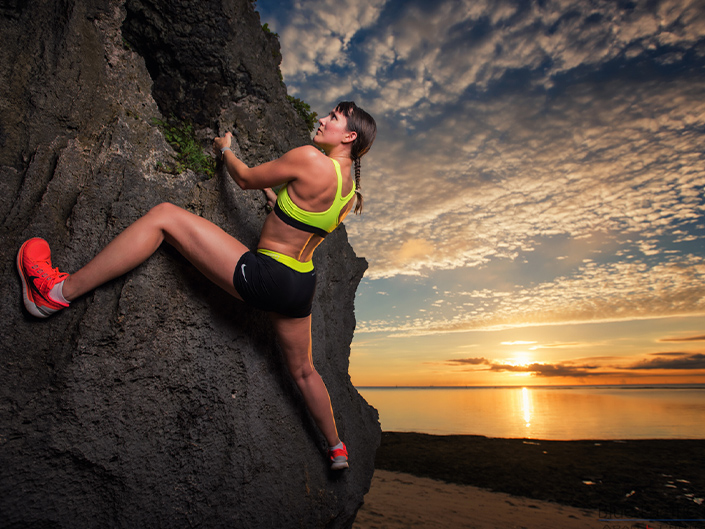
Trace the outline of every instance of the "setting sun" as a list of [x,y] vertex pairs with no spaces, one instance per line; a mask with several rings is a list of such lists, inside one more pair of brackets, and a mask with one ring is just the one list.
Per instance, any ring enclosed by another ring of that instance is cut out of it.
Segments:
[[513,356],[507,359],[507,364],[509,365],[521,367],[526,367],[534,363],[534,358],[532,354],[527,352],[518,352],[513,354]]

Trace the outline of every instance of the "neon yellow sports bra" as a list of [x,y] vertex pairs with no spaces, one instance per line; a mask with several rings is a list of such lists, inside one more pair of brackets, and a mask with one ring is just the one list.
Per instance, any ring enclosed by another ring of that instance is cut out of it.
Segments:
[[298,229],[324,237],[335,229],[339,224],[340,213],[356,192],[354,187],[347,196],[342,197],[342,187],[343,183],[340,165],[338,161],[331,158],[337,174],[337,188],[335,198],[330,208],[323,212],[309,212],[298,207],[291,199],[288,193],[286,185],[279,191],[274,211],[281,220],[287,224]]

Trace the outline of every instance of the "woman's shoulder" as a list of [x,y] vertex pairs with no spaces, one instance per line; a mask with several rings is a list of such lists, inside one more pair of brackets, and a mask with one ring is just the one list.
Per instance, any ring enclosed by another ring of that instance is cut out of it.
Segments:
[[324,153],[311,144],[299,147],[289,150],[286,156],[302,162],[315,163],[327,157]]
[[332,170],[332,166],[327,155],[314,146],[310,145],[306,145],[288,151],[284,157],[288,163],[297,168],[296,172],[300,178],[305,178],[313,174],[318,174],[322,171]]

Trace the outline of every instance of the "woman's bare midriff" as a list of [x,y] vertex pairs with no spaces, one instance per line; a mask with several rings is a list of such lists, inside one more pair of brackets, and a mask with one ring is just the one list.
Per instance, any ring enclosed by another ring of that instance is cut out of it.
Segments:
[[[259,243],[257,248],[271,250],[292,257],[301,262],[306,262],[311,260],[313,253],[316,248],[323,240],[321,236],[303,231],[288,225],[278,218],[276,214],[272,212],[268,216],[262,230]],[[341,221],[345,217],[350,210],[354,199],[350,204],[346,205],[341,216]]]
[[309,233],[290,226],[281,221],[272,211],[267,218],[261,233],[258,248],[271,250],[291,257],[302,262],[306,262],[311,260],[314,250],[324,239],[318,235]]

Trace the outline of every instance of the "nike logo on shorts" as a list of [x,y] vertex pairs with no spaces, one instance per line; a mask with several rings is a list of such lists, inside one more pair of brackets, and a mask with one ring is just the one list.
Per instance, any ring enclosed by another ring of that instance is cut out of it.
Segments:
[[241,270],[243,277],[245,281],[246,283],[247,281],[247,279],[245,274],[245,270],[246,264],[242,264],[241,266]]

